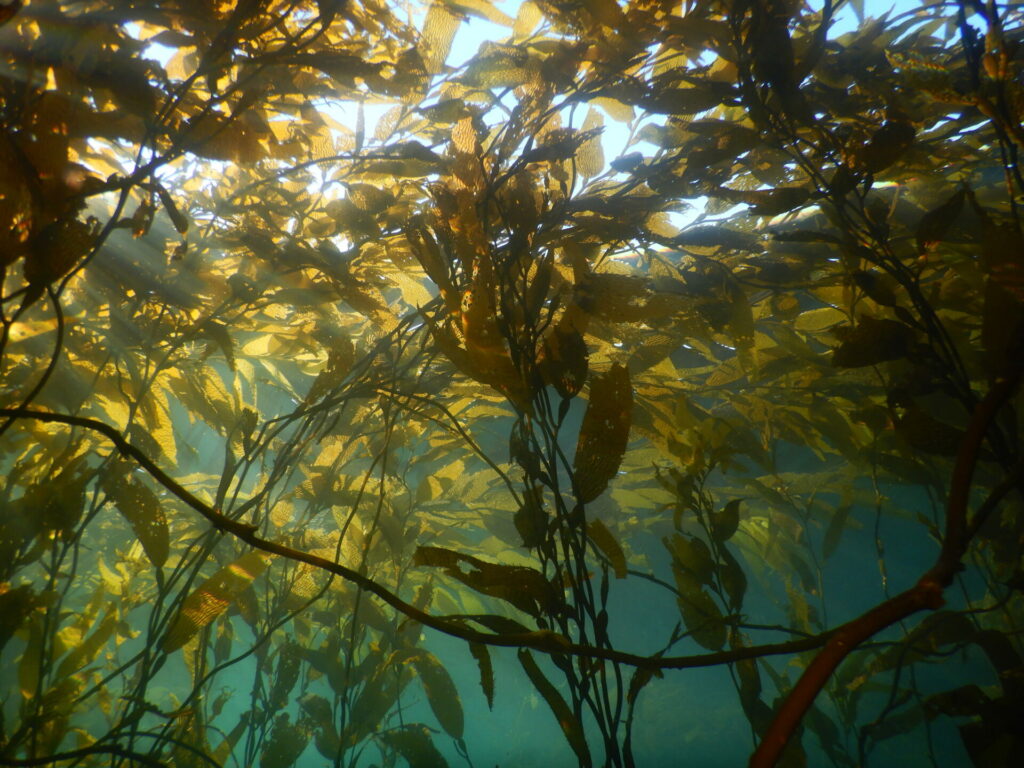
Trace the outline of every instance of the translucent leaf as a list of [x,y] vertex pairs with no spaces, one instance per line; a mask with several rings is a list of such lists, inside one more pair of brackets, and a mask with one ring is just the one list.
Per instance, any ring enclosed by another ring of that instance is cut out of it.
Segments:
[[480,643],[471,642],[469,645],[471,652],[479,667],[481,688],[487,700],[489,708],[493,710],[494,690],[495,686],[493,668],[488,647]]
[[26,699],[33,699],[37,694],[37,686],[39,681],[40,661],[43,654],[44,638],[41,621],[37,620],[31,622],[28,627],[27,644],[18,664],[18,681],[21,694]]
[[424,689],[428,703],[444,730],[454,739],[462,739],[464,730],[464,717],[459,696],[451,677],[439,660],[431,653],[421,650],[409,660],[416,670]]
[[207,319],[200,324],[198,328],[199,335],[203,336],[213,342],[220,350],[224,356],[231,371],[235,370],[235,365],[233,341],[226,325],[218,322],[211,319]]
[[628,443],[633,399],[628,368],[615,363],[606,374],[597,377],[592,381],[589,401],[580,430],[574,462],[574,469],[578,502],[586,504],[600,496],[610,481],[617,473]]
[[755,190],[742,193],[744,201],[751,205],[751,213],[763,216],[776,216],[803,205],[810,198],[810,191],[802,187],[781,187],[770,190]]
[[450,5],[466,13],[502,26],[513,27],[516,21],[496,7],[488,0],[449,0]]
[[278,716],[271,731],[270,738],[263,748],[260,759],[260,768],[288,768],[293,765],[305,749],[308,743],[309,737],[308,731],[299,725],[289,723],[289,714],[283,714]]
[[167,558],[169,550],[169,532],[167,520],[159,500],[151,490],[126,474],[118,481],[106,483],[105,487],[118,510],[131,525],[143,548],[153,565],[158,568],[163,566]]
[[422,39],[425,49],[423,58],[426,69],[429,74],[435,74],[439,72],[447,59],[454,37],[459,25],[459,18],[447,8],[447,3],[436,0],[431,5],[426,16],[422,33]]
[[114,611],[110,611],[91,634],[69,652],[57,669],[57,679],[63,679],[75,673],[92,662],[104,647],[116,628],[119,619]]
[[193,119],[189,124],[183,137],[187,143],[187,149],[197,155],[212,160],[231,161],[243,164],[251,164],[267,156],[267,148],[259,141],[259,136],[246,128],[242,122],[210,112],[203,117]]
[[224,738],[213,754],[214,760],[221,764],[228,762],[231,752],[249,726],[249,721],[251,714],[249,710],[240,715],[238,722]]
[[513,518],[513,522],[522,540],[522,546],[529,548],[540,546],[545,540],[550,521],[549,516],[544,510],[533,494],[528,493],[522,505]]
[[886,319],[876,319],[864,314],[855,328],[844,327],[835,329],[835,334],[841,338],[841,345],[833,350],[833,365],[842,368],[851,368],[868,366],[905,357],[910,350],[914,335],[911,328],[897,321]]
[[534,686],[544,699],[553,713],[566,738],[577,757],[581,767],[591,768],[592,762],[581,723],[577,720],[561,695],[544,675],[528,650],[520,648],[518,655],[520,662]]
[[857,164],[869,173],[877,173],[887,168],[896,162],[909,148],[913,144],[916,133],[914,126],[908,122],[898,121],[888,121],[875,132],[866,145],[854,148],[851,154]]
[[565,331],[556,327],[550,335],[544,339],[543,354],[539,367],[545,381],[556,389],[562,398],[574,398],[584,386],[588,369],[588,352],[586,344],[581,334],[572,329]]
[[882,306],[894,307],[898,304],[897,293],[899,285],[892,277],[874,270],[855,270],[851,276],[859,288],[870,298],[878,304]]
[[601,97],[591,101],[591,103],[604,109],[610,117],[619,122],[629,123],[634,119],[635,115],[633,107],[616,99],[605,97]]
[[66,275],[91,248],[94,240],[94,231],[92,226],[76,219],[61,219],[42,228],[30,241],[30,251],[24,264],[24,275],[30,284],[41,286],[57,280]]
[[281,710],[287,705],[289,695],[297,682],[301,667],[301,655],[297,646],[292,642],[286,642],[278,652],[277,666],[273,684],[268,695],[268,702],[273,710]]
[[720,89],[703,85],[699,87],[683,88],[661,88],[639,98],[636,102],[649,112],[657,114],[692,115],[715,107],[722,103],[728,96]]
[[715,568],[711,552],[707,545],[699,538],[682,535],[677,533],[670,539],[664,538],[663,542],[668,550],[673,556],[675,562],[694,575],[698,582],[709,585],[713,584],[713,579]]
[[739,523],[739,512],[741,501],[740,499],[729,501],[722,510],[711,514],[710,526],[712,535],[720,543],[725,542],[735,534]]
[[161,644],[162,650],[169,653],[181,648],[201,629],[209,624],[230,607],[242,592],[249,588],[254,580],[264,571],[268,563],[267,555],[256,550],[243,555],[229,565],[221,569],[185,598],[180,610]]
[[29,585],[22,585],[12,589],[9,584],[0,584],[0,651],[5,646],[7,642],[31,614],[37,603],[35,594]]
[[918,223],[915,233],[915,237],[919,253],[924,253],[935,244],[942,241],[946,233],[961,211],[966,195],[966,188],[961,187],[950,198],[940,205],[924,214]]
[[829,329],[848,320],[847,314],[833,307],[823,307],[803,312],[795,321],[793,326],[797,331],[816,332]]
[[725,643],[727,636],[727,629],[720,610],[714,600],[691,572],[674,569],[677,587],[679,593],[678,602],[683,622],[695,641],[702,646],[713,651],[720,650]]
[[528,567],[496,564],[487,562],[474,557],[450,550],[431,546],[422,546],[417,549],[412,561],[416,565],[444,568],[446,574],[479,592],[508,602],[521,610],[534,616],[539,616],[553,609],[557,596],[552,586],[539,571]]
[[603,522],[596,518],[589,521],[587,525],[587,533],[593,543],[608,559],[617,578],[621,579],[627,576],[627,565],[624,552],[612,533]]
[[409,724],[401,727],[379,733],[378,738],[393,749],[408,762],[410,768],[448,768],[448,763],[435,746],[428,728],[420,724]]
[[741,609],[748,585],[746,576],[740,564],[730,552],[728,547],[720,547],[721,560],[718,566],[718,574],[722,585],[729,599],[729,605],[732,610],[737,611]]
[[739,250],[756,250],[756,236],[719,226],[702,226],[685,230],[674,238],[674,242],[680,246],[703,247],[722,247]]
[[542,19],[543,15],[537,5],[529,0],[521,3],[513,27],[513,37],[518,40],[525,38],[535,29],[537,25]]
[[830,557],[835,551],[839,544],[843,533],[847,527],[847,522],[851,509],[850,504],[841,504],[833,515],[825,532],[823,543],[823,554],[826,559]]
[[328,728],[333,727],[333,714],[331,704],[325,697],[314,694],[306,694],[299,699],[300,706],[304,713],[310,717],[319,728]]
[[603,114],[592,105],[588,111],[582,127],[583,132],[592,132],[591,136],[581,145],[576,158],[576,166],[579,173],[587,179],[598,175],[604,170],[605,163],[603,150],[601,142],[600,130],[604,123]]
[[162,186],[157,185],[156,189],[163,204],[176,230],[182,235],[186,234],[189,226],[189,221],[180,211],[170,194],[162,187]]

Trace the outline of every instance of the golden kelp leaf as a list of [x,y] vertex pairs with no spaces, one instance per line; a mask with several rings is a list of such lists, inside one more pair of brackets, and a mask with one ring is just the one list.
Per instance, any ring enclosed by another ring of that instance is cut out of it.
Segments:
[[353,279],[342,283],[335,283],[339,296],[344,300],[356,311],[369,319],[385,331],[391,331],[397,324],[397,318],[391,310],[381,291],[368,283]]
[[556,327],[550,335],[544,339],[543,354],[539,367],[542,376],[547,383],[554,387],[562,398],[572,398],[580,391],[585,382],[588,369],[588,352],[586,344],[581,334],[572,328],[566,330]]
[[31,239],[29,252],[24,265],[24,276],[32,286],[42,286],[57,280],[66,275],[91,248],[95,238],[95,230],[90,224],[74,219],[56,221],[46,226]]
[[580,766],[591,768],[592,762],[582,726],[557,690],[544,675],[528,650],[520,648],[518,655],[520,662],[534,686],[544,699],[555,716],[569,744],[577,756]]
[[189,226],[189,221],[180,211],[170,194],[162,186],[157,184],[156,189],[161,201],[173,224],[178,233],[183,235],[186,234]]
[[875,270],[855,270],[851,276],[858,287],[870,298],[881,306],[895,307],[898,303],[897,295],[898,283],[890,276]]
[[536,27],[539,22],[543,19],[543,15],[536,3],[526,0],[519,7],[513,27],[513,39],[520,40],[527,37]]
[[802,187],[782,187],[771,190],[767,190],[754,201],[751,209],[753,213],[764,216],[773,216],[781,214],[802,206],[810,197],[810,191]]
[[273,685],[268,696],[268,702],[272,711],[282,710],[287,704],[289,695],[298,679],[301,666],[301,654],[297,645],[293,642],[289,641],[282,646],[278,653],[277,667]]
[[531,548],[539,546],[545,541],[550,518],[537,499],[536,494],[528,493],[524,499],[523,504],[513,517],[513,522],[521,538],[523,547]]
[[232,338],[226,325],[211,319],[207,319],[198,324],[198,335],[207,339],[214,343],[222,352],[229,367],[233,372],[235,369],[235,362]]
[[868,366],[905,357],[909,352],[914,339],[913,330],[904,324],[894,320],[874,318],[863,314],[855,328],[843,327],[833,330],[841,341],[841,345],[833,350],[833,366],[847,368]]
[[920,220],[916,229],[915,237],[919,253],[924,253],[932,246],[941,241],[950,227],[961,211],[966,195],[966,187],[961,187],[947,200],[937,207],[925,213]]
[[110,610],[92,633],[68,653],[59,666],[57,672],[57,678],[62,679],[68,677],[92,662],[103,648],[113,633],[118,623],[118,618],[115,611]]
[[276,718],[269,740],[263,748],[260,759],[260,768],[288,768],[293,765],[305,749],[308,743],[309,737],[308,731],[299,725],[289,723],[289,715],[285,712]]
[[588,522],[587,527],[588,536],[595,546],[603,552],[610,562],[617,579],[625,578],[627,574],[627,565],[624,552],[612,533],[602,521],[595,518]]
[[229,565],[221,569],[186,597],[176,618],[161,643],[161,647],[164,652],[170,653],[184,646],[192,636],[224,612],[252,583],[265,569],[268,563],[268,555],[258,551],[252,551],[243,555]]
[[677,533],[670,539],[664,537],[663,542],[666,548],[673,557],[674,563],[694,575],[698,582],[709,585],[713,584],[713,579],[715,567],[711,552],[707,545],[700,538],[690,537]]
[[376,737],[392,748],[408,762],[410,768],[448,768],[448,763],[435,746],[431,737],[429,728],[421,724],[409,724],[391,730],[379,732]]
[[[742,707],[756,733],[762,735],[765,729],[770,725],[772,718],[772,709],[760,699],[762,687],[756,659],[745,659],[738,662],[735,666],[739,681],[739,696]],[[733,630],[730,634],[730,648],[737,649],[744,647],[744,641],[739,632]]]
[[432,123],[439,124],[448,124],[457,122],[471,114],[463,99],[456,98],[443,99],[432,105],[418,108],[415,110]]
[[410,660],[420,679],[431,709],[446,732],[454,739],[462,739],[464,731],[464,717],[459,695],[449,673],[434,655],[424,650],[419,650]]
[[758,250],[757,239],[754,235],[725,227],[713,226],[700,226],[685,230],[674,238],[674,243],[680,246],[685,246],[706,248],[717,247],[747,251]]
[[831,519],[825,533],[823,543],[823,555],[826,560],[834,553],[839,544],[843,533],[848,526],[847,522],[849,518],[851,507],[850,503],[842,503],[836,510]]
[[712,536],[720,543],[725,542],[735,534],[739,523],[739,510],[742,499],[729,501],[721,511],[711,513],[710,525]]
[[628,368],[615,363],[607,373],[594,379],[591,385],[590,397],[581,427],[574,462],[575,482],[578,502],[584,504],[594,500],[604,491],[610,481],[617,473],[627,446],[630,428],[633,400]]
[[553,162],[567,160],[574,156],[581,144],[593,135],[589,133],[578,132],[570,128],[558,128],[544,135],[540,143],[522,155],[520,162],[525,163]]
[[514,19],[494,6],[490,0],[452,0],[451,4],[467,14],[473,16],[486,20],[498,25],[509,27],[513,27],[515,23]]
[[576,282],[574,299],[582,309],[589,313],[613,323],[618,323],[644,320],[652,315],[647,305],[651,296],[646,283],[640,276],[611,273],[588,273]]
[[838,309],[829,306],[809,310],[800,314],[793,324],[794,330],[805,332],[817,332],[830,329],[841,323],[846,322],[848,318],[847,314]]
[[[214,760],[221,765],[227,763],[232,751],[245,731],[248,729],[251,715],[251,710],[243,712],[240,716],[239,720],[229,733],[226,734],[223,740],[212,755]],[[333,760],[334,753],[330,756]]]
[[935,455],[953,456],[957,454],[964,437],[963,431],[932,416],[912,401],[901,402],[893,409],[896,416],[894,426],[896,434],[914,450]]
[[44,642],[43,630],[40,619],[42,618],[37,616],[28,626],[28,641],[18,666],[18,681],[21,694],[26,699],[32,699],[38,694],[37,688],[39,680],[40,663]]
[[102,556],[97,556],[97,568],[105,588],[111,595],[119,595],[123,594],[127,580],[125,576],[113,570],[107,566]]
[[105,484],[105,489],[111,496],[116,507],[130,524],[148,557],[155,567],[160,568],[165,564],[169,550],[169,532],[167,520],[159,500],[151,490],[126,474],[118,481]]
[[342,743],[347,746],[353,746],[363,740],[368,734],[377,730],[381,722],[395,703],[400,692],[394,673],[394,665],[403,663],[408,657],[409,651],[396,651],[383,660],[375,659],[376,663],[371,676],[363,687],[351,710],[351,716],[341,736]]
[[314,743],[317,750],[324,758],[333,762],[341,749],[341,741],[336,728],[332,727],[330,728],[322,728],[317,731],[314,737]]
[[1012,288],[990,275],[985,281],[981,339],[985,355],[984,359],[987,373],[994,378],[1005,374],[1007,365],[1019,360],[1021,340],[1024,335],[1024,303]]
[[[634,119],[635,113],[632,106],[624,103],[616,99],[605,97],[600,97],[592,99],[590,103],[603,109],[610,117],[619,122],[629,123]],[[642,161],[642,154],[638,153],[630,153],[639,155]]]
[[706,82],[697,87],[681,88],[658,88],[634,101],[649,112],[658,114],[691,115],[716,107],[729,97],[732,88],[723,87],[725,84]]
[[725,643],[727,635],[727,629],[720,610],[712,597],[701,585],[692,572],[675,567],[673,569],[679,594],[677,602],[686,628],[697,643],[709,650],[716,651],[721,649]]
[[306,694],[299,699],[299,703],[303,712],[310,717],[317,726],[321,728],[330,728],[333,724],[333,716],[331,704],[325,697],[314,694]]
[[37,604],[37,599],[30,585],[24,585],[11,589],[8,583],[0,583],[0,651],[24,621],[29,617]]
[[729,599],[729,605],[732,610],[739,611],[742,606],[748,584],[746,575],[739,563],[729,550],[727,546],[720,547],[721,559],[718,568],[719,579]]
[[453,40],[459,25],[459,18],[446,7],[446,3],[440,0],[436,0],[430,6],[425,19],[421,37],[425,50],[422,55],[427,74],[435,74],[439,72],[448,56]]
[[485,644],[472,642],[469,644],[470,650],[479,667],[480,675],[480,682],[482,690],[488,703],[489,709],[493,709],[494,689],[495,684],[494,679],[493,667],[488,648]]
[[745,294],[738,290],[734,291],[729,306],[729,314],[728,327],[734,343],[736,347],[748,347],[753,343],[755,328],[752,307]]
[[600,132],[603,127],[604,121],[602,113],[591,105],[581,129],[586,133],[590,133],[590,137],[581,145],[576,158],[576,167],[579,173],[586,178],[591,178],[600,174],[605,164]]
[[411,564],[445,568],[445,573],[479,592],[508,602],[521,610],[534,616],[540,616],[553,609],[560,599],[553,587],[541,573],[533,568],[490,563],[471,556],[439,547],[420,546],[413,557]]
[[202,117],[193,118],[189,122],[186,135],[188,151],[206,159],[237,162],[243,164],[253,163],[267,156],[267,150],[260,141],[258,135],[246,128],[242,122],[211,112]]
[[913,144],[916,133],[914,126],[908,122],[902,121],[886,121],[874,134],[866,145],[857,148],[851,153],[856,163],[869,173],[877,173],[887,168],[897,161]]

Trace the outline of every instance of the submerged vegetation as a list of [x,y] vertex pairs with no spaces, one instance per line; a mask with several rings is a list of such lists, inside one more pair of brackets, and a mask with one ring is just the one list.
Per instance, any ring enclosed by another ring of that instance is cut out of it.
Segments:
[[[1024,36],[1017,7],[1000,1],[906,2],[873,19],[856,0],[524,1],[507,14],[487,0],[440,0],[407,7],[376,0],[170,0],[166,2],[21,0],[0,4],[0,683],[0,765],[239,766],[413,766],[527,764],[507,751],[511,731],[546,765],[672,766],[717,748],[721,764],[820,765],[1024,765],[1021,376],[1024,359],[1024,176]],[[449,56],[458,29],[483,19],[506,28],[462,63]],[[516,721],[514,699],[537,705]]]

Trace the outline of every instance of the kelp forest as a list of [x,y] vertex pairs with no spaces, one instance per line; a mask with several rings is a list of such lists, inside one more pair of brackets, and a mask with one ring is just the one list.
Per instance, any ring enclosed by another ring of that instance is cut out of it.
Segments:
[[734,766],[1014,767],[1024,765],[1024,394],[1024,8],[1006,0],[444,0],[0,0],[0,766],[451,768]]

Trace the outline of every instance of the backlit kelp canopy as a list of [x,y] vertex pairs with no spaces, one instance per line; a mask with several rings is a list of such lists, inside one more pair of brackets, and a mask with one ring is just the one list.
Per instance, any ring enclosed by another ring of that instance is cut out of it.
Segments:
[[1015,766],[1023,763],[1021,372],[1024,355],[1024,238],[1021,228],[1024,69],[1020,9],[1004,2],[903,2],[880,14],[860,2],[588,0],[495,6],[486,0],[393,4],[368,0],[171,0],[159,3],[8,0],[0,5],[0,711],[0,765],[236,766],[659,765]]

